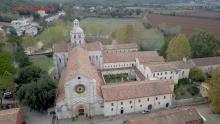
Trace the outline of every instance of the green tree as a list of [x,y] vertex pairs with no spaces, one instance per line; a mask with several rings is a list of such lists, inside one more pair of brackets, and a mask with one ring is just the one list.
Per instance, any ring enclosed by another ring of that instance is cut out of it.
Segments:
[[0,52],[0,75],[11,74],[15,74],[16,70],[15,68],[14,68],[12,55],[8,52]]
[[15,79],[15,83],[21,86],[21,85],[31,83],[33,81],[35,82],[40,79],[42,75],[47,75],[47,72],[43,70],[39,67],[31,65],[29,66],[28,66],[20,70],[20,71],[17,78]]
[[220,47],[220,41],[215,38],[214,36],[209,33],[205,32],[197,32],[192,35],[192,36],[189,40],[190,44],[192,48],[192,56],[193,58],[210,57],[218,55],[218,51]]
[[15,85],[11,76],[0,76],[0,96],[3,92],[1,91],[5,90],[13,92],[15,92]]
[[182,60],[184,57],[188,59],[189,58],[191,58],[191,48],[189,43],[185,35],[181,34],[179,34],[179,35],[173,38],[170,42],[168,46],[168,48],[166,52],[166,58],[169,62],[170,61]]
[[201,69],[197,68],[192,68],[191,71],[190,69],[189,78],[193,80],[194,81],[201,82],[205,81],[205,75]]
[[41,112],[45,110],[50,107],[50,106],[54,104],[54,102],[56,94],[56,85],[55,81],[51,79],[48,75],[42,75],[36,82],[34,81],[28,84],[24,84],[18,91],[18,97],[22,104],[26,105],[30,107],[30,109],[36,110]]
[[211,102],[212,107],[212,111],[215,113],[220,113],[220,70],[218,69],[219,70],[215,70],[212,74],[212,78],[208,81],[209,85],[208,96]]
[[27,66],[31,64],[31,62],[29,60],[28,56],[25,54],[24,49],[21,45],[18,45],[14,54],[15,58],[15,60],[19,65],[19,67],[23,67],[22,68]]
[[124,25],[120,27],[116,30],[116,37],[118,41],[127,42],[125,43],[132,42],[133,38],[134,31],[133,26],[134,25],[126,24],[128,25]]

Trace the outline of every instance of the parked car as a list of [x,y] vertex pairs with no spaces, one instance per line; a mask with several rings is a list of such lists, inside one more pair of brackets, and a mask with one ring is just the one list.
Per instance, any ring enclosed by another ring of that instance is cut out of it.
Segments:
[[147,114],[151,112],[149,110],[145,110],[141,112],[143,113],[141,114]]
[[9,99],[13,97],[13,94],[10,92],[5,92],[3,95],[4,100],[5,99]]

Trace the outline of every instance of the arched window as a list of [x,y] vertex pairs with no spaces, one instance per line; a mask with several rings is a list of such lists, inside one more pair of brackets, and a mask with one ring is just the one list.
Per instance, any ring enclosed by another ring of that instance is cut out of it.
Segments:
[[75,40],[76,36],[74,33],[74,38]]
[[152,110],[152,105],[150,105],[152,104],[148,105],[148,110]]

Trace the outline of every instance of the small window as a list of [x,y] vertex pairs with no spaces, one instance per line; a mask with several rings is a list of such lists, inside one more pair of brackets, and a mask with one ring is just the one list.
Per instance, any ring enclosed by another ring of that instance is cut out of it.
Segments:
[[128,102],[131,104],[132,102],[133,101]]
[[139,102],[141,102],[140,98],[138,101]]
[[153,77],[155,77],[155,73],[154,72]]
[[166,96],[164,96],[164,99],[166,99]]
[[166,77],[163,78],[166,80]]
[[172,74],[172,70],[170,73]]
[[78,77],[78,79],[81,79],[81,77]]
[[123,105],[123,102],[121,102],[121,105]]
[[170,76],[170,79],[172,79],[172,76]]
[[159,73],[156,74],[159,76]]
[[111,111],[113,111],[113,108],[111,108]]
[[161,71],[161,76],[163,74]]
[[167,75],[167,72],[165,72],[165,75]]
[[133,106],[130,107],[133,108]]
[[114,106],[114,103],[111,103],[112,106]]
[[156,97],[156,100],[158,100],[158,97]]
[[149,98],[147,98],[147,101],[149,101]]
[[157,103],[160,105],[160,102]]
[[142,107],[142,104],[139,106]]

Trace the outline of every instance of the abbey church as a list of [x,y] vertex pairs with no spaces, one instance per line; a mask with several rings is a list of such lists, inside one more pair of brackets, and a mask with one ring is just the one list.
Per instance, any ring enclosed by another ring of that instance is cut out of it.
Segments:
[[[175,96],[173,94],[174,84],[178,83],[178,80],[182,78],[187,78],[189,75],[189,70],[193,67],[199,67],[205,71],[209,71],[220,65],[220,57],[202,58],[187,60],[184,57],[182,61],[166,62],[163,57],[158,55],[157,51],[139,51],[138,45],[134,43],[105,45],[98,41],[89,43],[86,42],[84,32],[80,26],[78,20],[74,20],[72,29],[70,33],[71,41],[66,43],[54,44],[53,49],[53,59],[56,71],[56,77],[59,81],[56,100],[56,114],[58,119],[70,118],[87,117],[98,115],[111,116],[147,110],[151,111],[151,110],[171,107]],[[132,80],[117,82],[119,83],[106,83],[103,75],[116,74],[125,74],[132,75]]]

